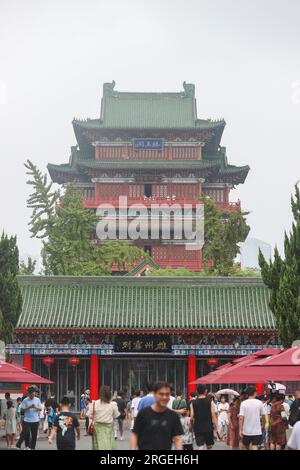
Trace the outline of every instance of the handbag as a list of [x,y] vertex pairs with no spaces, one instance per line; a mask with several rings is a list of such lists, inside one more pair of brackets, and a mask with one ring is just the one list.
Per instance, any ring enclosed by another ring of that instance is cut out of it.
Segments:
[[89,436],[93,436],[94,430],[94,425],[95,409],[95,402],[93,402],[93,405],[92,418],[88,428],[88,434]]

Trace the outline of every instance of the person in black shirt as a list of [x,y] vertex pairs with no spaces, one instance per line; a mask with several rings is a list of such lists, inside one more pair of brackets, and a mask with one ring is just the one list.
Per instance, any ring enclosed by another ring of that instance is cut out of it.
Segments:
[[170,450],[173,443],[176,450],[183,450],[181,435],[183,435],[183,429],[178,414],[168,408],[167,406],[170,399],[171,387],[168,383],[162,382],[155,385],[154,391],[155,403],[139,411],[135,421],[131,437],[130,450]]
[[52,409],[53,407],[54,412],[57,413],[59,408],[59,404],[57,402],[55,398],[55,394],[53,393],[51,393],[50,398],[47,399],[45,403],[45,408],[51,407]]
[[[123,424],[126,417],[126,402],[124,399],[124,395],[120,390],[119,392],[118,390],[116,398],[112,401],[115,401],[117,404],[119,413],[120,413],[116,421],[118,426],[120,437],[121,442],[123,439]],[[116,426],[114,430],[115,432],[115,438],[117,438],[117,431]]]
[[187,403],[187,408],[190,413],[190,406],[193,401],[196,400],[197,396],[197,393],[195,392],[191,392],[190,394],[190,398]]
[[197,386],[198,398],[190,403],[190,414],[193,425],[194,432],[197,446],[199,450],[203,450],[205,445],[208,450],[210,450],[214,444],[214,427],[218,436],[219,434],[218,427],[218,423],[215,411],[215,406],[213,401],[211,397],[207,397],[207,390],[206,386],[201,384]]
[[64,397],[61,402],[61,410],[56,417],[54,421],[53,427],[49,436],[48,441],[51,445],[55,433],[56,437],[57,450],[75,450],[76,446],[75,439],[75,433],[76,431],[78,441],[80,438],[80,429],[78,420],[75,414],[69,411],[70,407],[70,402],[68,397]]
[[296,390],[295,393],[295,399],[290,408],[289,421],[290,426],[294,426],[296,423],[296,422],[300,421],[300,390]]

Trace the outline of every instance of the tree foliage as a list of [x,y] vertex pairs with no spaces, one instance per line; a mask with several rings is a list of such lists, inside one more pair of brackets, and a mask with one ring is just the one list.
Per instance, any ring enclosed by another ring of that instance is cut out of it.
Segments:
[[261,269],[262,277],[265,283],[271,290],[270,307],[275,316],[279,337],[284,346],[290,346],[293,341],[300,338],[300,195],[299,188],[296,184],[295,189],[295,194],[291,198],[291,207],[294,220],[289,234],[285,233],[284,244],[284,251],[285,257],[282,259],[276,246],[273,260],[265,260],[261,251],[259,254],[259,262]]
[[[149,275],[154,277],[167,276],[175,276],[180,277],[178,276],[188,277],[192,276],[195,277],[216,276],[215,271],[211,269],[207,270],[198,271],[198,272],[194,271],[190,271],[184,267],[178,268],[173,268],[169,267],[164,269],[155,269],[151,268],[149,274]],[[242,269],[237,266],[233,266],[232,270],[230,270],[229,276],[234,277],[261,277],[261,274],[259,270],[251,269]]]
[[32,238],[47,238],[52,226],[55,222],[55,206],[59,199],[60,193],[52,189],[52,182],[48,183],[47,175],[42,173],[30,160],[26,160],[25,167],[27,170],[26,174],[29,175],[28,185],[32,186],[33,191],[30,195],[27,201],[27,207],[33,210],[29,224]]
[[22,308],[22,300],[20,288],[16,277],[19,269],[19,254],[16,242],[16,237],[9,237],[3,233],[0,240],[0,338],[7,342],[11,340],[13,329],[17,322]]
[[106,242],[100,250],[102,259],[105,264],[111,266],[113,264],[117,266],[120,272],[129,271],[133,267],[136,262],[149,256],[144,250],[138,247],[128,244],[128,242],[121,240],[114,240],[116,241]]
[[19,270],[19,274],[24,275],[33,275],[36,267],[36,260],[33,259],[29,256],[27,260],[28,261],[21,261],[20,263]]
[[103,275],[110,274],[111,267],[114,263],[121,271],[125,271],[135,262],[148,255],[142,250],[132,246],[123,241],[117,241],[109,242],[100,248],[90,235],[95,232],[98,219],[94,211],[83,208],[83,192],[69,185],[63,194],[52,189],[52,183],[48,184],[47,176],[43,174],[28,160],[25,165],[30,178],[28,182],[33,188],[26,205],[33,210],[29,226],[33,237],[42,238],[43,273],[49,275]]
[[203,198],[202,201],[204,205],[204,239],[203,260],[207,270],[212,270],[216,275],[228,276],[233,269],[235,258],[239,252],[239,243],[245,240],[249,232],[249,227],[246,222],[246,217],[247,213],[239,211],[233,212],[218,208],[216,204],[209,198]]

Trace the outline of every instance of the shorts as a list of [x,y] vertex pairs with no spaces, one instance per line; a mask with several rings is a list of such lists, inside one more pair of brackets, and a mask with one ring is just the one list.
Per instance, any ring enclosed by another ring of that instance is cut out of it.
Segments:
[[248,436],[250,435],[244,435],[242,441],[243,445],[247,447],[251,444],[257,446],[261,445],[262,441],[262,435],[254,435]]
[[75,450],[75,443],[67,442],[61,439],[56,440],[57,450]]
[[210,431],[206,432],[198,433],[196,434],[195,432],[195,437],[196,443],[198,447],[202,447],[206,444],[207,447],[212,447],[214,444],[214,436],[213,431]]

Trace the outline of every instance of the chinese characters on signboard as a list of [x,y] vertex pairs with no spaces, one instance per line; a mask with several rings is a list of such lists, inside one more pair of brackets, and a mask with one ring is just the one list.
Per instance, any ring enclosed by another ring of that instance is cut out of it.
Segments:
[[167,336],[141,335],[117,335],[115,341],[115,346],[114,351],[120,353],[124,352],[131,353],[166,353],[171,352],[171,338]]
[[136,138],[132,140],[133,146],[133,148],[137,150],[141,149],[144,150],[162,150],[164,147],[164,140],[160,138],[156,139],[150,138],[146,139]]

